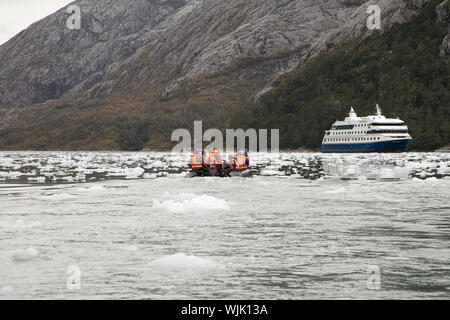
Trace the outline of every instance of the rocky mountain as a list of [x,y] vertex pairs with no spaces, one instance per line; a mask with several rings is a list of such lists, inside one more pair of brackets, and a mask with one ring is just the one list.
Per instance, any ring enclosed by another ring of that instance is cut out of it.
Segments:
[[270,88],[272,82],[301,63],[306,63],[312,58],[344,41],[363,38],[370,34],[366,27],[367,5],[379,4],[385,17],[382,28],[387,29],[395,22],[404,23],[428,1],[426,0],[149,0],[77,0],[72,3],[81,8],[81,29],[69,30],[65,24],[70,15],[65,8],[34,24],[0,47],[0,149],[135,149],[164,146],[162,140],[170,138],[169,130],[178,126],[188,127],[194,119],[204,119],[208,124],[219,126],[237,109],[250,103]]
[[440,4],[436,7],[437,18],[439,22],[440,22],[447,26],[446,29],[447,29],[447,33],[442,42],[440,46],[440,55],[443,59],[450,60],[450,8],[449,10],[450,4],[449,0],[445,0]]
[[389,30],[374,33],[360,41],[344,41],[333,50],[322,54],[300,66],[277,82],[275,89],[263,95],[255,106],[242,111],[233,117],[233,127],[272,128],[280,128],[280,147],[294,149],[300,148],[319,149],[324,132],[337,119],[343,119],[348,113],[350,106],[354,106],[359,115],[373,114],[375,104],[380,104],[387,117],[399,117],[406,122],[413,139],[409,146],[410,150],[433,151],[449,145],[450,141],[450,66],[447,47],[450,1],[430,0],[419,14],[402,24],[396,24]]

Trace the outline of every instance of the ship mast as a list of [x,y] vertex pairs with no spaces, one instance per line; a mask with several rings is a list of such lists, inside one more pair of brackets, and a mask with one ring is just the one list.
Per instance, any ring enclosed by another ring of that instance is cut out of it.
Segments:
[[357,118],[357,115],[352,106],[349,114],[349,118]]
[[378,104],[376,104],[376,115],[378,116],[382,116],[382,112],[381,109],[380,109]]

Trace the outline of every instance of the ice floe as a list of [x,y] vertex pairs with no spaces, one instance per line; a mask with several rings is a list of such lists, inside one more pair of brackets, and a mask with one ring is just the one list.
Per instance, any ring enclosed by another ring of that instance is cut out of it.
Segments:
[[106,188],[102,185],[95,185],[88,187],[84,188],[80,188],[77,190],[86,192],[97,191],[101,191],[105,189]]
[[39,256],[39,251],[35,249],[31,248],[27,248],[25,249],[16,249],[13,254],[13,259],[16,261],[27,261],[37,259]]
[[180,254],[176,254],[154,260],[147,264],[147,266],[153,269],[174,270],[194,270],[217,269],[224,269],[224,266],[212,260],[195,256],[190,256],[183,253],[178,253]]
[[189,193],[182,193],[174,195],[164,194],[164,200],[160,201],[156,199],[153,199],[153,209],[158,211],[174,213],[184,213],[207,212],[229,211],[231,208],[227,202],[227,201],[212,196],[204,195],[197,195]]
[[125,251],[134,252],[138,252],[139,250],[139,248],[137,246],[133,245],[123,245],[125,246],[121,246],[120,248]]
[[77,196],[65,193],[60,193],[62,194],[55,194],[43,196],[41,196],[37,198],[38,200],[49,201],[71,201],[77,199]]
[[[141,179],[174,178],[183,177],[188,170],[187,163],[189,159],[189,154],[173,154],[165,152],[141,152],[135,153],[117,152],[0,152],[0,183],[19,180],[26,183],[78,183],[98,181],[112,179]],[[338,176],[350,166],[356,167],[356,176],[363,178],[367,177],[371,180],[379,180],[379,170],[387,169],[395,171],[395,176],[401,179],[410,179],[415,177],[425,179],[432,177],[440,178],[450,177],[450,153],[413,153],[391,154],[340,154],[300,153],[286,152],[288,153],[272,154],[268,153],[250,154],[250,165],[255,176],[288,176],[313,180],[329,175]]]
[[260,171],[261,175],[268,176],[273,176],[284,175],[284,172],[279,171],[270,169],[264,169]]
[[17,220],[13,223],[5,222],[0,222],[0,228],[13,229],[29,229],[38,227],[42,226],[40,222],[35,222],[27,224],[21,219]]
[[0,296],[5,296],[9,295],[14,292],[14,288],[11,286],[2,286],[4,287],[0,287]]

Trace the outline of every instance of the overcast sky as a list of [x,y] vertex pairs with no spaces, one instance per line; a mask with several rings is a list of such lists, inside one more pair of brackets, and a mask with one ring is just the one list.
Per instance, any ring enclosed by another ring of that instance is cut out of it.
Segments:
[[75,0],[0,0],[0,44],[2,44],[33,23],[55,12],[59,9],[74,1]]

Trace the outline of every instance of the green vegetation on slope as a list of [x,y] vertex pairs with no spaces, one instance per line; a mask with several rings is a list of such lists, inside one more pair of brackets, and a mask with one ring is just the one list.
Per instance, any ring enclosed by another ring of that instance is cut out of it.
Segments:
[[274,90],[262,96],[258,105],[241,112],[230,121],[233,127],[256,128],[280,128],[280,147],[294,149],[299,147],[314,148],[320,147],[324,131],[337,119],[343,119],[352,105],[360,116],[373,114],[375,104],[379,103],[387,117],[399,117],[407,122],[413,139],[409,149],[432,150],[450,143],[450,64],[443,61],[439,56],[439,47],[445,35],[443,25],[437,22],[435,7],[443,0],[434,0],[418,15],[405,24],[395,25],[389,32],[374,34],[359,43],[346,43],[330,53],[321,56],[287,76]]
[[[265,69],[275,69],[278,62],[288,57],[290,53],[279,53],[269,57],[253,57],[238,60],[221,73],[213,76],[204,75],[182,81],[169,93],[162,95],[169,82],[153,83],[144,81],[138,82],[124,83],[115,88],[115,92],[108,98],[93,98],[57,101],[26,107],[21,113],[15,126],[0,132],[0,150],[115,150],[170,149],[176,144],[170,141],[172,131],[178,128],[185,128],[193,131],[194,120],[203,120],[203,128],[220,128],[240,106],[253,98],[254,93],[262,89],[268,81]],[[130,74],[137,74],[138,70],[129,70]]]

